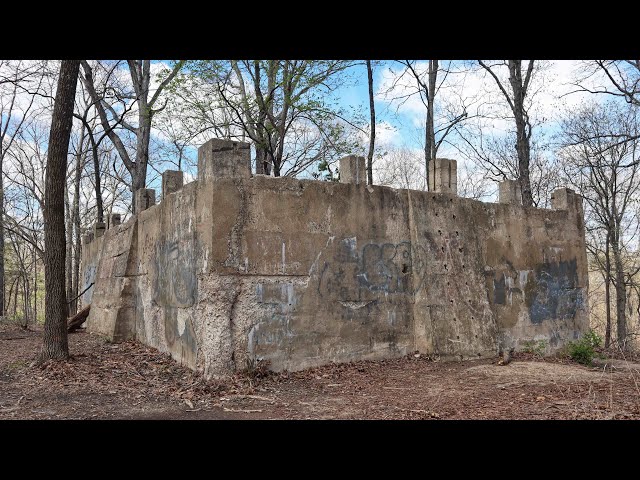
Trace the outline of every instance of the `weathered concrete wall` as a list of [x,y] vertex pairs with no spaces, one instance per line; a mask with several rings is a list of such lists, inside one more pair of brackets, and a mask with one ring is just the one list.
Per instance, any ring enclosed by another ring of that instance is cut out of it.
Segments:
[[[514,195],[510,203],[484,203],[457,197],[447,185],[449,193],[400,190],[363,184],[322,182],[248,175],[246,143],[217,141],[202,147],[199,180],[163,197],[162,202],[143,211],[127,223],[112,228],[86,246],[82,255],[85,284],[93,271],[97,272],[88,327],[116,339],[135,338],[170,354],[179,361],[213,376],[244,368],[250,360],[269,360],[273,369],[295,370],[325,363],[399,356],[415,350],[457,359],[495,355],[500,348],[518,347],[524,340],[547,339],[552,348],[578,336],[589,326],[586,312],[587,268],[580,198],[565,189],[558,192],[554,210],[523,208]],[[440,162],[449,173],[451,161]]]

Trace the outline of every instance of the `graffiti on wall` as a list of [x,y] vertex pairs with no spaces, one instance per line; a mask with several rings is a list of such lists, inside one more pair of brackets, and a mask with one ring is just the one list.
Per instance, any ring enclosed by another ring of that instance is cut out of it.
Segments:
[[529,296],[527,295],[526,300],[532,323],[538,324],[547,319],[555,319],[568,320],[574,318],[578,309],[583,306],[582,290],[578,286],[577,260],[573,259],[568,261],[546,262],[537,266],[535,270],[535,287]]
[[156,272],[154,277],[155,284],[153,289],[154,295],[153,301],[163,308],[165,338],[169,347],[174,350],[179,351],[182,359],[187,354],[195,359],[197,344],[194,329],[190,319],[182,315],[182,309],[194,306],[198,286],[193,248],[187,248],[173,240],[166,240],[157,242],[154,257]]
[[414,246],[408,241],[397,243],[367,243],[358,251],[355,237],[343,239],[338,246],[332,261],[325,261],[321,271],[318,291],[321,296],[335,295],[343,301],[369,299],[372,294],[413,294],[421,288],[426,272],[426,251],[420,246]]
[[574,318],[578,309],[583,306],[583,293],[578,283],[577,259],[567,260],[568,261],[544,262],[537,265],[534,270],[528,270],[516,271],[512,266],[506,271],[499,272],[493,280],[493,303],[499,305],[513,305],[514,301],[520,303],[524,302],[528,310],[530,321],[534,324],[540,324],[545,320],[552,319],[569,320]]

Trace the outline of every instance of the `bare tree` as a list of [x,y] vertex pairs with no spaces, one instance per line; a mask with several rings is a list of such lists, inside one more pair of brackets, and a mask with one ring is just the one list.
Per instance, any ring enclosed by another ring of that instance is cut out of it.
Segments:
[[[606,303],[610,302],[608,284],[612,284],[615,290],[616,302],[616,337],[621,348],[627,348],[627,291],[631,281],[640,271],[640,263],[634,251],[640,229],[638,220],[640,184],[640,164],[638,157],[640,140],[619,142],[619,136],[622,132],[630,138],[637,137],[639,132],[637,113],[635,107],[623,107],[613,101],[602,105],[590,104],[575,112],[570,112],[562,122],[561,148],[559,153],[564,165],[566,181],[575,186],[585,199],[588,240],[588,247],[593,259],[601,267],[606,289]],[[606,340],[610,340],[610,312],[608,311]]]
[[[387,96],[390,96],[401,105],[414,95],[418,95],[426,110],[424,142],[424,155],[426,184],[428,189],[429,182],[428,178],[430,162],[437,157],[438,151],[447,140],[448,136],[456,131],[455,127],[469,117],[467,109],[469,100],[458,94],[457,101],[455,105],[448,101],[440,101],[438,94],[451,87],[458,88],[449,84],[454,75],[464,74],[463,70],[454,73],[451,60],[442,65],[439,60],[426,60],[426,65],[416,60],[400,60],[398,61],[404,68],[394,79],[387,91]],[[410,79],[410,84],[406,83],[405,77]]]
[[46,175],[44,215],[45,223],[45,320],[42,359],[68,359],[67,318],[68,309],[65,288],[65,252],[64,195],[67,165],[67,155],[73,119],[74,102],[80,62],[76,60],[63,60],[61,64],[49,137]]
[[[518,174],[517,178],[520,184],[522,193],[522,201],[524,206],[534,206],[530,176],[530,157],[532,129],[526,101],[530,91],[531,81],[535,70],[536,60],[530,60],[525,64],[520,60],[505,60],[494,62],[479,61],[480,66],[491,75],[508,104],[516,124],[516,142],[515,147],[518,159]],[[509,73],[507,86],[496,72],[500,68],[506,66]]]
[[[591,93],[602,94],[624,99],[624,101],[632,105],[640,106],[640,60],[595,60],[583,62],[581,70],[578,74],[575,84],[578,88],[578,91],[583,91]],[[603,85],[600,81],[601,76],[606,79]],[[589,83],[596,83],[591,87]],[[595,80],[595,82],[590,82],[590,80]]]
[[[115,108],[107,102],[104,95],[99,95],[95,87],[93,70],[87,61],[82,60],[82,65],[84,73],[83,83],[89,94],[98,113],[104,131],[116,148],[120,157],[131,175],[131,193],[145,187],[149,160],[149,147],[153,117],[165,106],[156,107],[163,91],[174,78],[183,65],[182,61],[176,63],[152,94],[151,89],[151,60],[128,60],[129,73],[133,87],[133,94],[119,93],[118,99],[126,105],[126,100],[132,100],[137,108],[138,123],[135,127],[124,119],[124,115],[117,113]],[[136,136],[135,159],[133,160],[121,137],[116,131],[118,124]],[[111,75],[120,64],[116,63],[108,72],[107,77]],[[132,211],[136,211],[135,204]]]

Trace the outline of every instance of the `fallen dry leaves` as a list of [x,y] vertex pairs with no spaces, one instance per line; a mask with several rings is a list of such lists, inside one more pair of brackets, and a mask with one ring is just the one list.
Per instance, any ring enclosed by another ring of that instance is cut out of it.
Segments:
[[640,373],[619,363],[616,368],[587,368],[562,358],[538,359],[530,355],[516,354],[509,365],[498,367],[496,359],[449,363],[434,361],[426,355],[411,354],[403,358],[374,362],[365,361],[346,364],[332,364],[299,372],[266,373],[262,371],[252,378],[239,374],[208,381],[155,349],[133,342],[112,344],[83,331],[70,335],[71,359],[67,362],[49,362],[37,366],[34,361],[42,341],[40,331],[22,331],[14,327],[0,326],[0,419],[104,419],[115,418],[226,419],[290,418],[301,419],[578,419],[640,418]]

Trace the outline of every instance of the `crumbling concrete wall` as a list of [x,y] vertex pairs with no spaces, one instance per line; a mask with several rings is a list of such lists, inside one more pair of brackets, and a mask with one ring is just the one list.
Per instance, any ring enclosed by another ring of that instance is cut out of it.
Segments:
[[353,156],[340,163],[342,183],[250,176],[247,143],[213,140],[200,148],[198,180],[180,188],[167,180],[161,203],[149,206],[126,224],[114,226],[84,247],[82,267],[86,285],[94,268],[96,284],[93,288],[88,328],[117,339],[135,338],[168,353],[181,362],[212,377],[238,370],[257,360],[269,360],[271,368],[295,370],[330,362],[397,357],[415,350],[453,359],[493,356],[502,348],[520,347],[523,341],[545,339],[555,349],[587,329],[587,268],[581,199],[566,188],[555,192],[552,210],[523,207],[513,188],[501,188],[501,203],[485,203],[456,197],[455,161],[439,159],[437,181],[431,192],[395,189],[356,182],[362,158]]

